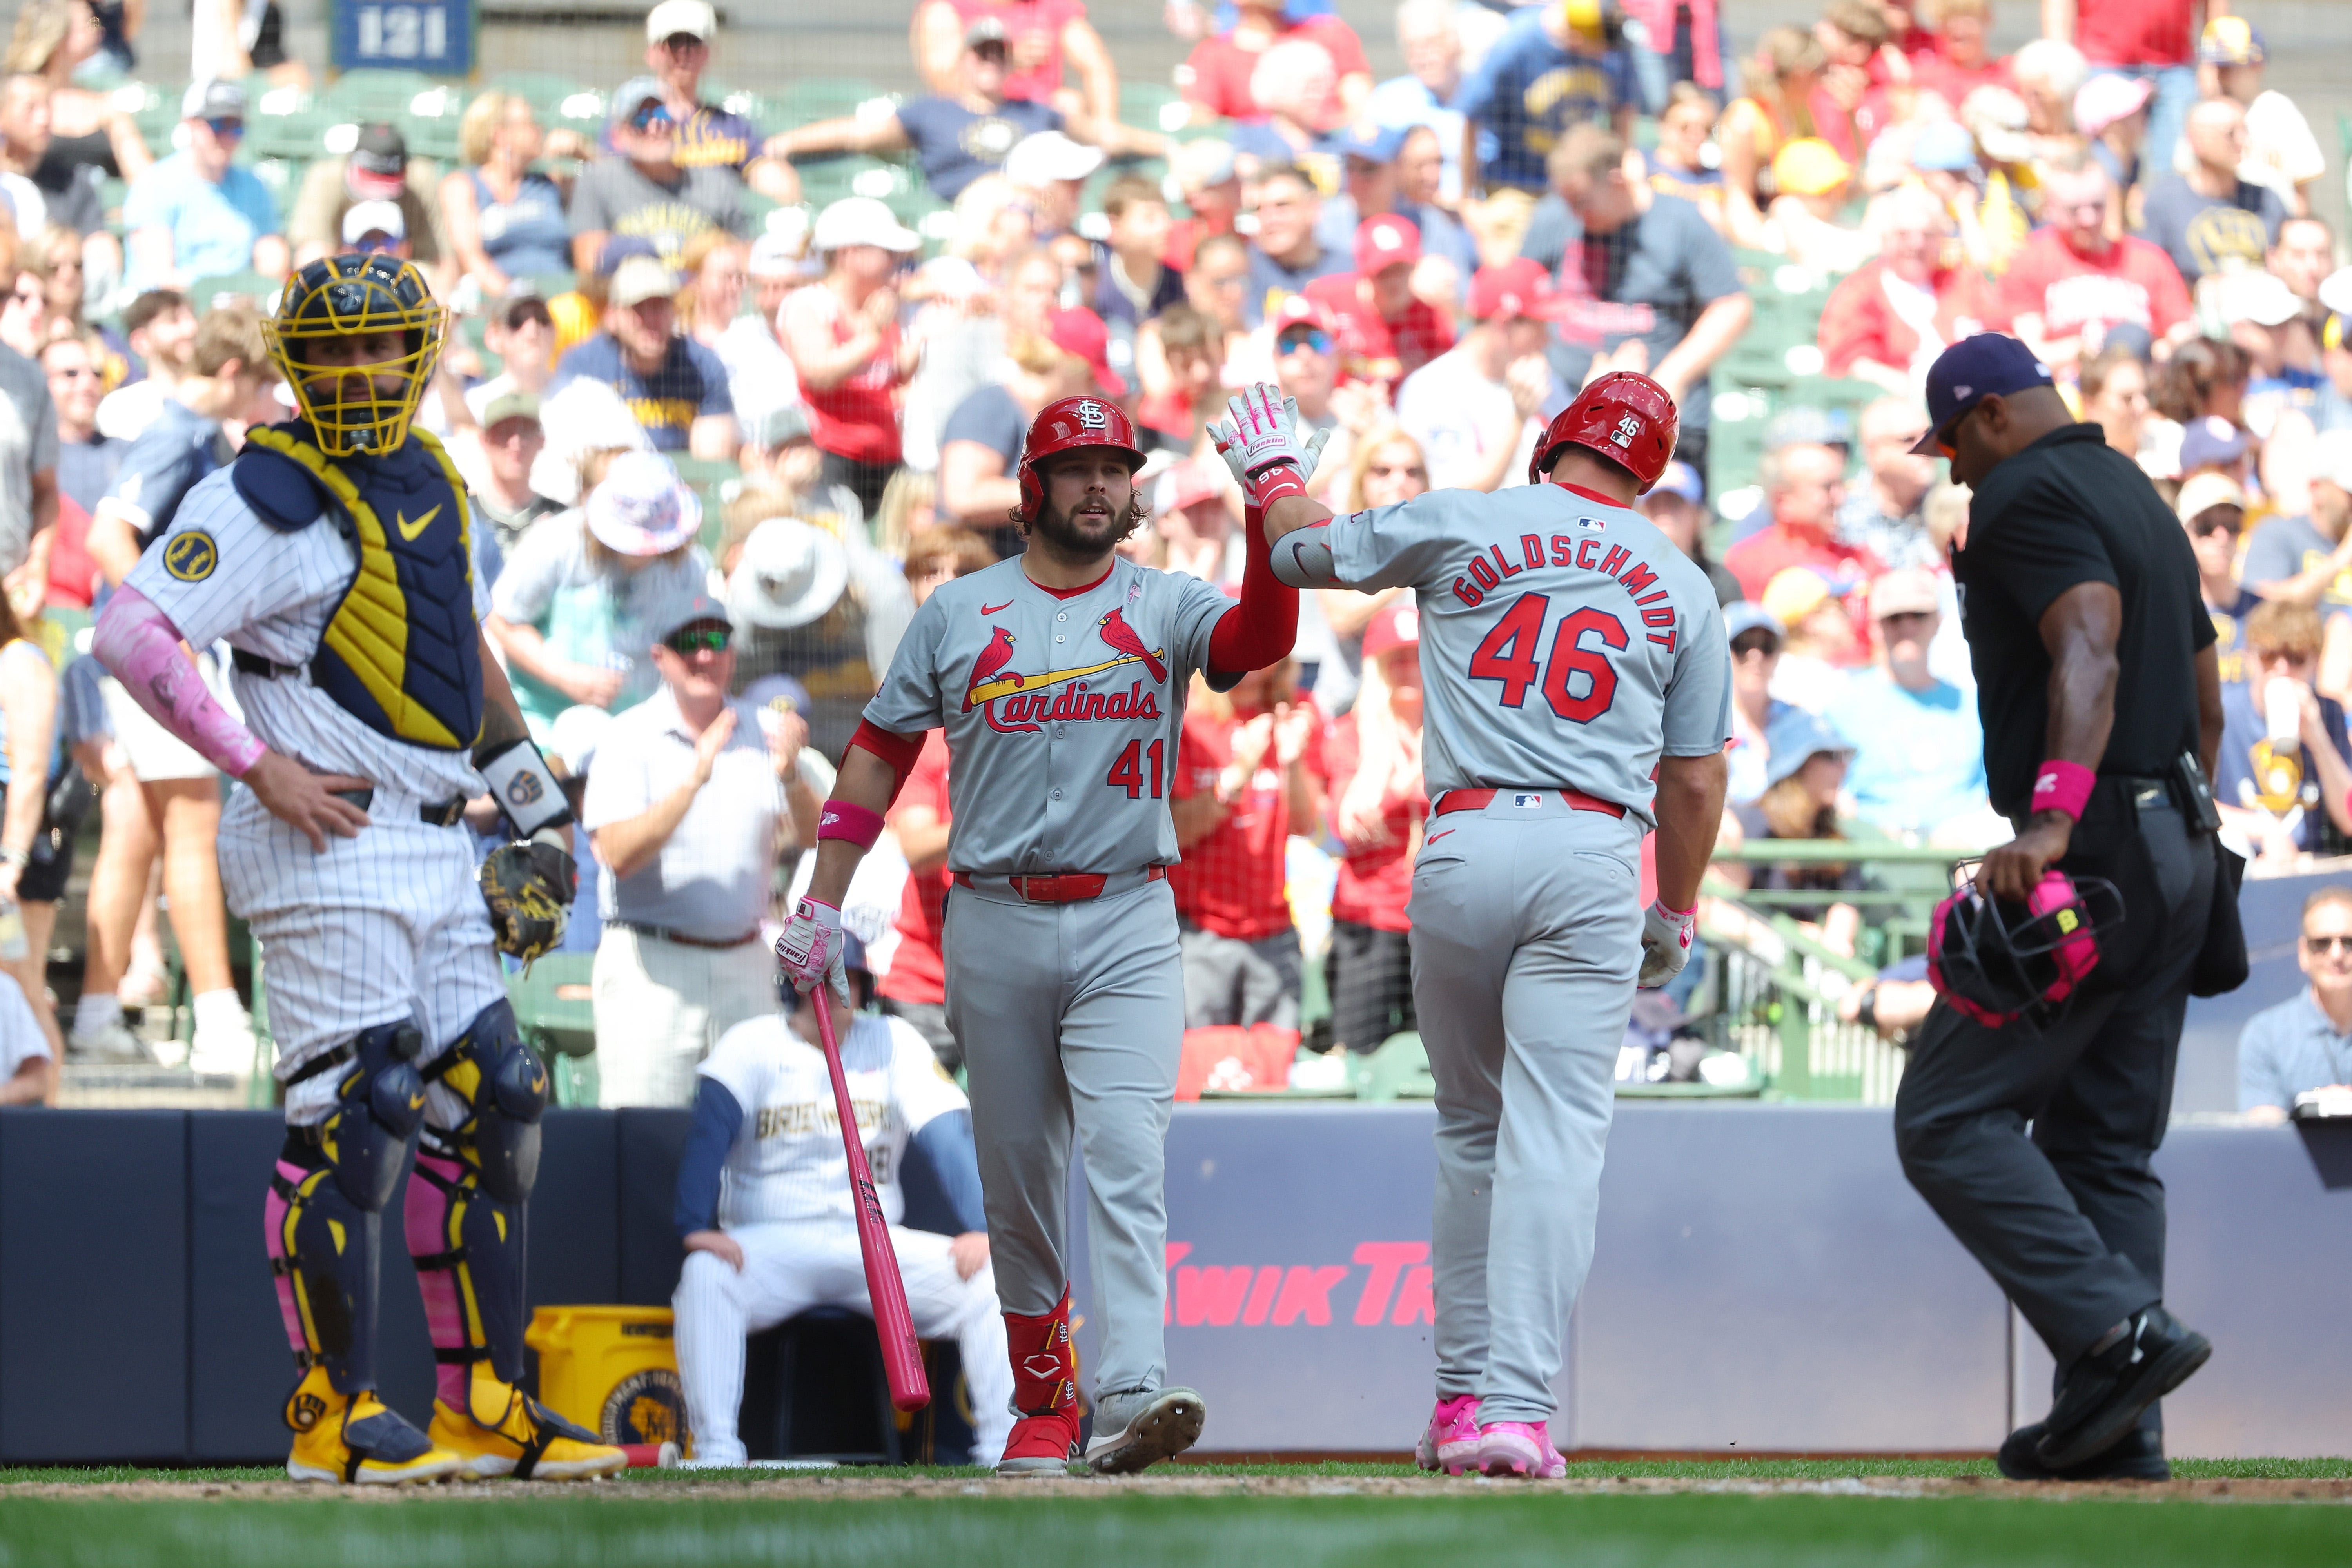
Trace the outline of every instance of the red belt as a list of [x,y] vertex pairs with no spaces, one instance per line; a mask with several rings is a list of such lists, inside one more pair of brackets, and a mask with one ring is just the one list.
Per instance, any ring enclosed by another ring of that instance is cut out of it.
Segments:
[[[1074,873],[1039,876],[1009,876],[1001,879],[1025,901],[1056,903],[1090,900],[1100,896],[1108,879],[1108,874]],[[1168,874],[1165,867],[1155,866],[1145,868],[1146,881],[1164,880]],[[971,889],[974,881],[969,873],[957,872],[953,879],[958,885]]]
[[1458,812],[1482,810],[1500,793],[1555,795],[1572,809],[1600,813],[1620,819],[1625,815],[1626,808],[1621,805],[1602,800],[1573,789],[1504,791],[1495,789],[1449,790],[1441,798],[1435,808],[1435,815],[1446,815]]

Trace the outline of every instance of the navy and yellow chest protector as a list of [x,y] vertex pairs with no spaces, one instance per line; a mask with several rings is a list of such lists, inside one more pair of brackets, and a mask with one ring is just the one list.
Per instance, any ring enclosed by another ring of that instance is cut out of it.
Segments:
[[331,516],[351,540],[359,558],[358,570],[333,613],[308,668],[314,685],[364,724],[391,739],[445,751],[471,747],[479,737],[485,703],[478,625],[473,605],[468,510],[463,482],[438,441],[420,428],[387,457],[337,461],[321,453],[300,421],[252,429],[233,469],[234,483],[247,504],[270,525],[293,531]]

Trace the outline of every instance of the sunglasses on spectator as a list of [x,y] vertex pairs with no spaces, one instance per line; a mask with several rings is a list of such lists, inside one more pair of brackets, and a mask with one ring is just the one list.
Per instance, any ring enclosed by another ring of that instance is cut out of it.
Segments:
[[1744,634],[1731,642],[1730,648],[1733,657],[1737,661],[1758,656],[1769,657],[1779,653],[1779,643],[1766,633]]
[[708,41],[690,33],[674,33],[663,40],[663,47],[673,54],[683,54],[708,50],[709,47]]
[[1279,353],[1287,354],[1305,347],[1318,354],[1328,354],[1331,347],[1331,339],[1329,334],[1319,329],[1309,327],[1296,327],[1283,330],[1277,339]]
[[2316,654],[2313,650],[2281,648],[2257,648],[2248,650],[2258,665],[2284,664],[2294,666],[2308,665],[2315,660]]
[[690,658],[700,653],[719,653],[727,650],[731,636],[730,629],[723,626],[687,627],[666,639],[665,646],[682,657]]
[[390,254],[397,251],[403,241],[393,237],[382,231],[371,231],[349,247],[350,252],[359,254]]
[[2302,939],[2305,948],[2314,952],[2343,952],[2352,954],[2352,934],[2305,936]]
[[628,124],[634,132],[642,134],[667,132],[674,128],[674,121],[666,107],[657,103],[647,103],[640,108],[629,120]]
[[1392,465],[1374,464],[1367,468],[1366,474],[1368,478],[1391,478],[1409,476],[1425,479],[1425,469],[1420,465]]
[[2235,537],[2241,531],[2240,521],[2216,517],[2205,513],[2190,524],[2191,536],[2201,540],[2218,532]]
[[205,121],[213,134],[219,140],[240,140],[246,132],[243,120],[237,117],[207,117]]
[[1880,626],[1889,626],[1905,622],[1924,622],[1936,617],[1936,612],[1927,611],[1895,611],[1878,617]]

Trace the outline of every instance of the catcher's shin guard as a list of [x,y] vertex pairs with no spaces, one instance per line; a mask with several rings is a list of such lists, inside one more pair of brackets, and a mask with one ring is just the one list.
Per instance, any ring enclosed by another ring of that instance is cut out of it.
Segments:
[[547,1078],[544,1067],[520,1039],[509,1005],[502,1000],[488,1008],[426,1072],[466,1102],[466,1118],[454,1128],[428,1130],[405,1204],[405,1236],[422,1290],[438,1369],[442,1401],[462,1409],[475,1363],[486,1363],[500,1383],[517,1384],[523,1373],[526,1203],[536,1175]]
[[265,1197],[266,1244],[289,1342],[299,1368],[323,1367],[334,1390],[346,1394],[373,1387],[380,1269],[380,1214],[397,1186],[422,1120],[425,1089],[413,1063],[421,1037],[410,1024],[376,1026],[305,1068],[293,1081],[345,1068],[334,1109],[317,1127],[289,1129]]
[[1070,1295],[1067,1286],[1052,1311],[1037,1316],[1004,1312],[1009,1353],[1014,1382],[1014,1405],[1019,1415],[997,1468],[1001,1475],[1066,1475],[1081,1457],[1076,1348],[1070,1332]]

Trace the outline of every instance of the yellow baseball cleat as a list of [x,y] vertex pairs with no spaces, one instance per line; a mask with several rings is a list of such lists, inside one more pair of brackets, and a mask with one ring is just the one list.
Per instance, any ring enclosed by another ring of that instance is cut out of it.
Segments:
[[625,1468],[627,1458],[621,1448],[599,1442],[593,1434],[554,1414],[536,1400],[478,1366],[467,1390],[468,1411],[461,1412],[436,1399],[430,1432],[432,1443],[455,1452],[464,1474],[476,1479],[511,1476],[518,1479],[566,1480],[609,1475]]
[[434,1444],[368,1389],[348,1396],[334,1390],[323,1367],[311,1367],[287,1403],[285,1417],[297,1435],[286,1466],[291,1479],[340,1484],[384,1485],[432,1482],[456,1473],[463,1462],[459,1454]]

